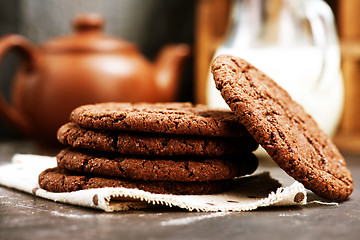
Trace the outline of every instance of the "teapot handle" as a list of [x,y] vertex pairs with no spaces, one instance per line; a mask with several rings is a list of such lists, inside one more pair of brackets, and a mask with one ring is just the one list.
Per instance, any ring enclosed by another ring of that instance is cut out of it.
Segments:
[[[14,50],[22,59],[24,69],[28,72],[35,70],[36,52],[36,48],[27,40],[24,37],[14,34],[4,36],[0,40],[0,66],[5,55],[11,50]],[[23,133],[27,135],[31,133],[31,129],[29,121],[11,104],[8,103],[2,93],[0,91],[0,117],[15,127]]]
[[[321,0],[313,1],[305,1],[305,13],[306,17],[309,21],[310,25],[312,31],[313,39],[315,46],[321,49],[321,55],[322,59],[321,70],[318,78],[316,87],[320,88],[328,84],[330,79],[324,76],[325,72],[328,67],[329,57],[330,51],[336,51],[340,55],[339,45],[334,21],[334,17],[332,12],[329,6],[325,2]],[[339,63],[339,72],[340,70],[340,61]]]

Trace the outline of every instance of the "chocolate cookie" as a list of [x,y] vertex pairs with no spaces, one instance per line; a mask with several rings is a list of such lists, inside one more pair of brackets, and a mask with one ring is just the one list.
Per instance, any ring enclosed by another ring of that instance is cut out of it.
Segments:
[[351,174],[347,167],[344,159],[336,147],[329,138],[318,126],[311,116],[307,114],[301,106],[291,99],[288,93],[279,86],[270,78],[250,64],[240,58],[229,56],[219,56],[212,62],[212,71],[216,85],[226,102],[239,118],[240,123],[244,125],[257,141],[269,154],[275,162],[291,176],[318,195],[330,200],[340,201],[346,199],[353,190],[353,182]]
[[87,149],[100,151],[115,152],[131,155],[156,155],[161,156],[184,155],[211,156],[216,156],[240,154],[243,152],[252,152],[258,147],[258,143],[251,137],[233,138],[235,137],[204,137],[184,135],[161,134],[132,132],[121,132],[93,130],[82,128],[75,124],[70,122],[59,128],[58,135],[58,140],[65,145],[80,149]]
[[63,169],[57,168],[53,168],[43,171],[39,176],[39,187],[51,192],[69,192],[88,189],[110,187],[120,187],[144,190],[152,193],[163,194],[189,195],[212,194],[222,192],[227,186],[227,181],[201,182],[183,182],[161,181],[144,181],[130,180],[118,178],[106,178],[93,175],[88,175],[72,173]]
[[128,157],[112,155],[107,155],[103,153],[83,153],[69,149],[63,149],[57,156],[57,161],[58,167],[77,172],[89,173],[106,176],[140,180],[165,181],[213,181],[230,179],[252,173],[256,170],[258,163],[256,157],[250,154],[245,154],[242,156],[234,156],[221,159],[193,158],[193,162],[187,158],[176,158],[162,159],[157,157]]
[[70,116],[71,121],[82,127],[86,128],[104,130],[115,130],[128,131],[149,132],[179,134],[185,134],[207,136],[223,136],[230,137],[249,136],[249,134],[243,126],[239,124],[238,117],[228,110],[218,110],[209,108],[203,105],[193,105],[190,103],[159,103],[155,104],[145,103],[138,103],[134,104],[126,103],[101,103],[103,104],[87,105],[81,106],[73,111]]

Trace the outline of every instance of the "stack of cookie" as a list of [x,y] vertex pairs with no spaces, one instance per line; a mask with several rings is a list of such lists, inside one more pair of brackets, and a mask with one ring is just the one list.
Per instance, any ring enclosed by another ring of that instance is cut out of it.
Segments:
[[70,122],[62,126],[58,132],[58,140],[66,146],[57,156],[58,167],[45,170],[39,177],[39,184],[41,188],[54,192],[67,192],[85,189],[105,187],[120,187],[141,189],[152,193],[171,194],[210,194],[223,191],[231,179],[253,173],[257,167],[258,161],[252,153],[259,145],[239,122],[238,118],[231,111],[223,110],[214,110],[202,105],[193,105],[189,103],[136,104],[124,103],[104,103],[100,104],[80,106],[71,113]]
[[250,152],[256,149],[258,143],[265,149],[273,160],[288,174],[318,195],[329,200],[340,201],[347,199],[353,190],[353,179],[344,159],[340,152],[311,116],[306,113],[302,106],[295,102],[288,93],[269,77],[246,61],[237,57],[223,55],[216,58],[213,62],[211,68],[216,86],[232,111],[212,110],[206,107],[187,104],[106,104],[84,106],[74,110],[71,116],[72,123],[67,124],[59,130],[59,141],[70,147],[58,155],[58,168],[46,170],[39,177],[39,186],[50,191],[60,192],[99,187],[130,187],[157,193],[188,194],[203,194],[214,193],[222,190],[226,181],[236,177],[251,173],[257,168],[257,160]]

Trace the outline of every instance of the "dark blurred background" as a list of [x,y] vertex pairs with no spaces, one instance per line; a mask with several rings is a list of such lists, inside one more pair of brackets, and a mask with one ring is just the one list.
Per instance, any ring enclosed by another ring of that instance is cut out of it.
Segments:
[[[191,101],[197,103],[204,103],[204,82],[207,78],[209,64],[217,47],[221,44],[227,31],[229,12],[232,0],[90,0],[10,0],[0,0],[0,36],[11,33],[16,33],[24,36],[36,45],[53,37],[72,32],[70,21],[75,14],[86,12],[96,12],[102,14],[106,20],[105,33],[122,38],[138,45],[142,53],[150,59],[154,58],[161,47],[167,43],[189,43],[193,48],[193,54],[183,73],[180,89],[179,101]],[[345,103],[341,121],[338,132],[335,138],[336,144],[342,149],[360,152],[360,103],[359,99],[360,81],[360,0],[325,0],[331,7],[335,16],[340,43],[342,67],[345,89]],[[11,52],[0,65],[0,91],[9,99],[12,79],[18,63],[17,57]],[[11,129],[0,121],[0,140],[17,139],[21,138],[17,132]]]
[[[66,34],[71,32],[71,20],[77,13],[92,12],[99,13],[104,16],[106,21],[105,32],[110,35],[116,36],[137,44],[144,55],[150,59],[153,59],[162,46],[168,43],[186,43],[193,44],[194,34],[194,10],[196,1],[190,0],[108,0],[104,1],[100,0],[76,0],[78,1],[66,0],[61,1],[55,0],[37,0],[33,1],[25,0],[0,0],[0,37],[10,33],[16,33],[24,36],[34,44],[36,45],[53,37]],[[14,53],[10,53],[5,58],[0,67],[0,90],[9,101],[11,88],[11,83],[18,64],[18,59]],[[182,80],[180,91],[179,101],[193,101],[193,62],[191,58],[187,65]],[[22,138],[19,134],[0,121],[0,139],[11,139]]]

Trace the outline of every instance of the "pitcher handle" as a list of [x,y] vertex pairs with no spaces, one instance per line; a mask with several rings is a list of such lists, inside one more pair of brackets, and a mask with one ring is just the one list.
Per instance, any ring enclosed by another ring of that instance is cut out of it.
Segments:
[[[335,26],[334,17],[331,8],[322,0],[306,0],[305,3],[305,14],[310,24],[311,29],[315,46],[321,49],[322,59],[321,70],[317,82],[316,87],[319,88],[326,85],[330,79],[324,77],[325,72],[328,64],[328,60],[330,51],[332,51],[332,47],[337,47],[338,54],[340,54],[339,45]],[[340,62],[339,67],[340,69]]]
[[[5,55],[11,50],[14,50],[21,58],[23,66],[27,72],[34,71],[36,63],[36,48],[27,40],[24,37],[14,34],[4,36],[0,40],[0,66]],[[31,133],[31,126],[29,122],[22,113],[17,110],[13,105],[7,102],[3,94],[0,92],[0,118],[2,118],[21,132],[27,135]]]

